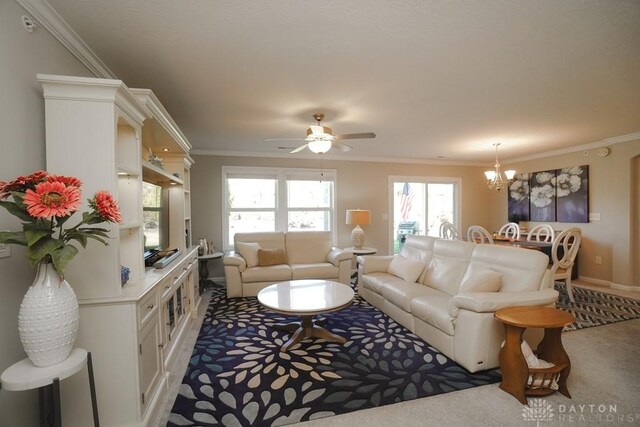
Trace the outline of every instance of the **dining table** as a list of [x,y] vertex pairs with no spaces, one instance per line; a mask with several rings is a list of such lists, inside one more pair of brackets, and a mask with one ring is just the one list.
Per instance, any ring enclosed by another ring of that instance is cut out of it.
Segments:
[[[508,239],[504,238],[498,238],[494,237],[493,240],[495,245],[501,245],[533,250],[539,250],[548,256],[551,264],[552,262],[552,252],[553,242],[545,242],[521,240]],[[571,279],[578,279],[578,257],[576,256],[572,269]],[[563,249],[560,245],[559,252],[559,256],[561,257],[563,253]]]

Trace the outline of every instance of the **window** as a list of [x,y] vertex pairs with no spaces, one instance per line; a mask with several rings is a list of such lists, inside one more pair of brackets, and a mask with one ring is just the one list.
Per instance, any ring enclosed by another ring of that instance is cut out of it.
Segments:
[[460,196],[460,178],[393,177],[389,177],[391,227],[390,234],[390,251],[395,254],[400,251],[403,238],[406,234],[412,234],[438,236],[440,224],[447,221],[459,228]]
[[161,187],[152,183],[142,182],[143,223],[144,237],[144,249],[161,249],[166,247],[167,237],[166,208],[165,197],[165,193]]
[[238,232],[291,231],[335,231],[335,180],[336,174],[334,170],[292,169],[279,169],[244,167],[223,167],[223,238],[229,248],[233,246],[233,236]]

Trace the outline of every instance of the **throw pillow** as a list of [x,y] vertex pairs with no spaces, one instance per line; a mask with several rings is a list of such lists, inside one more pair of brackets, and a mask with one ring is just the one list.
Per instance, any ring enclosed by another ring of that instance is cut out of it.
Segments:
[[287,264],[287,258],[285,252],[281,249],[258,249],[258,266],[268,266],[282,264]]
[[502,274],[494,270],[484,269],[476,272],[465,279],[460,286],[459,293],[482,292],[498,292],[501,287]]
[[387,272],[403,279],[409,282],[416,282],[424,269],[425,263],[421,261],[399,255],[395,255],[388,268]]
[[245,260],[247,264],[247,267],[254,267],[258,265],[258,252],[261,246],[257,243],[235,242],[235,248]]

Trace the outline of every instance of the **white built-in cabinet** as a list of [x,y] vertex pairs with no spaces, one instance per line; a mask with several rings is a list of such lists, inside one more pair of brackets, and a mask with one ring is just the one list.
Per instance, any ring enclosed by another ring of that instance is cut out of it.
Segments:
[[[49,173],[74,176],[81,179],[84,204],[97,190],[108,190],[117,198],[123,217],[123,223],[106,225],[110,236],[108,247],[91,240],[69,265],[65,276],[77,294],[80,308],[80,327],[76,346],[92,351],[101,426],[148,426],[167,390],[167,366],[173,361],[185,333],[196,314],[200,302],[196,248],[191,245],[190,182],[189,170],[193,162],[188,153],[191,146],[153,93],[145,89],[130,89],[119,80],[46,75],[37,75],[44,89],[46,128],[46,162]],[[144,237],[142,207],[142,180],[153,182],[169,189],[169,247],[182,250],[181,256],[163,269],[145,268],[143,257]],[[68,426],[91,425],[91,404],[86,378],[75,376],[62,382],[63,419]],[[160,147],[171,147],[169,152],[154,153],[163,157],[163,168],[148,162],[149,146],[156,151]],[[130,280],[122,286],[120,275],[122,265],[130,269]]]

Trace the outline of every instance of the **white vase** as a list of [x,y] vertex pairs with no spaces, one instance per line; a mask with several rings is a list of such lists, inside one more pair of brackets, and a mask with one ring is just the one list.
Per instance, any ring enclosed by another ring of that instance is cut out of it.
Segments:
[[18,319],[18,329],[23,348],[34,365],[41,367],[50,366],[64,361],[71,351],[78,332],[79,312],[76,295],[71,287],[54,268],[52,263],[40,263],[33,283],[25,295],[20,307]]

